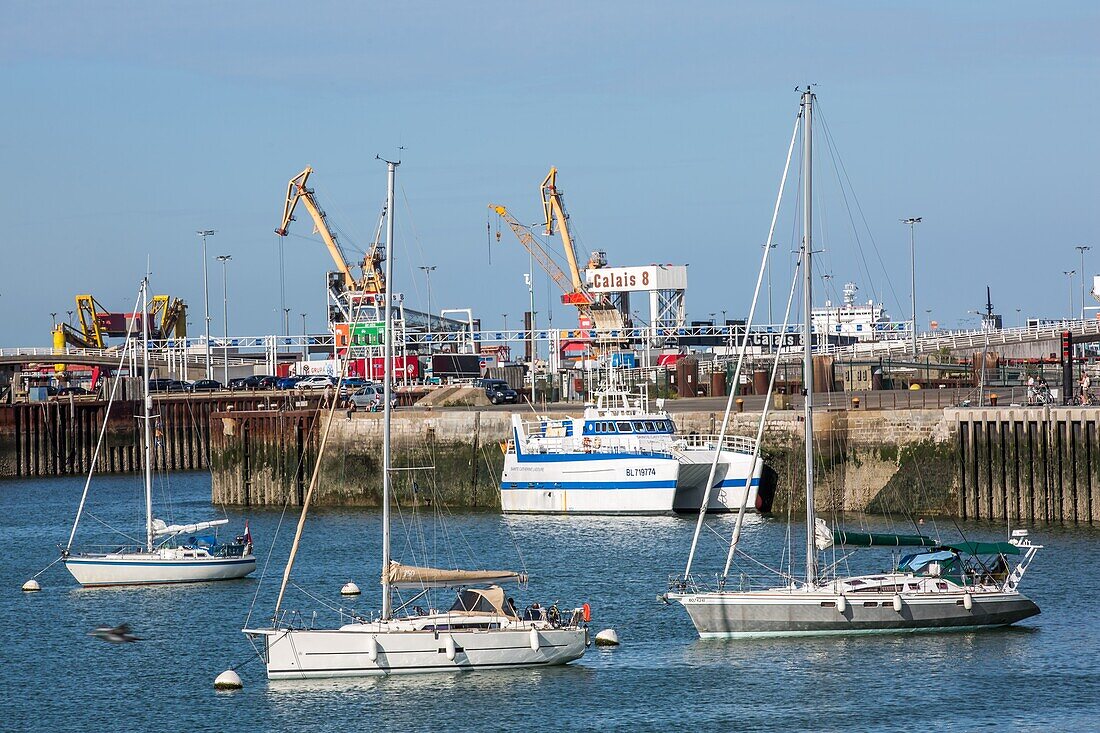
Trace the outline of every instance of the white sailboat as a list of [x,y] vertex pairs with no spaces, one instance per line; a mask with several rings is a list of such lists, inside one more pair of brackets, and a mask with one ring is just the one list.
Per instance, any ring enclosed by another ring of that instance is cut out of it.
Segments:
[[[727,587],[730,565],[737,548],[744,512],[738,514],[724,570],[715,587],[708,588],[692,579],[691,568],[706,508],[701,511],[684,575],[671,580],[666,599],[682,603],[701,637],[775,636],[973,629],[1011,624],[1039,613],[1038,605],[1018,591],[1022,577],[1041,546],[1030,543],[1026,530],[1014,530],[1007,542],[967,542],[944,544],[923,535],[852,533],[833,531],[815,515],[814,496],[812,322],[812,125],[815,96],[808,87],[802,95],[799,117],[803,138],[803,231],[801,251],[803,286],[803,371],[805,383],[806,565],[804,580],[787,575],[770,587]],[[891,572],[837,578],[819,570],[818,552],[834,545],[911,547],[915,550],[902,558]],[[799,121],[790,145],[793,151]]]
[[[527,577],[517,572],[452,570],[406,566],[390,560],[391,443],[390,438],[391,413],[392,323],[392,297],[385,293],[383,455],[381,613],[374,619],[355,617],[351,622],[329,629],[295,626],[279,615],[327,441],[328,427],[323,433],[314,472],[306,494],[270,628],[245,628],[244,633],[259,642],[269,679],[375,676],[433,672],[502,669],[564,665],[583,656],[586,647],[588,607],[559,612],[555,607],[544,610],[534,603],[522,615],[512,604],[499,584],[525,581]],[[386,284],[390,283],[392,269],[395,162],[388,162]],[[420,609],[410,605],[426,594],[428,588],[455,588],[459,593],[449,609]],[[397,609],[393,609],[393,591],[404,588],[420,591]]]
[[[62,562],[81,586],[114,586],[201,582],[241,578],[254,571],[256,563],[249,530],[229,543],[218,543],[215,537],[200,537],[198,533],[228,524],[228,518],[188,524],[170,524],[153,516],[152,487],[153,454],[152,399],[149,388],[147,279],[143,279],[140,292],[142,329],[143,413],[140,418],[143,422],[145,529],[146,540],[144,546],[116,547],[108,551],[74,551],[73,543],[85,506],[91,481],[119,381],[114,382],[95,454],[68,542],[62,550]],[[127,348],[134,348],[134,341],[127,333]]]

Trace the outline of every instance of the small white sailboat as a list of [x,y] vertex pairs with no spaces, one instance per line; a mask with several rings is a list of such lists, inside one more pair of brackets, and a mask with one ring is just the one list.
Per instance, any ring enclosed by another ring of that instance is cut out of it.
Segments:
[[[81,586],[114,586],[202,582],[241,578],[254,571],[256,565],[251,536],[246,524],[245,533],[228,543],[218,543],[216,536],[204,536],[199,533],[228,524],[228,518],[188,524],[170,524],[153,516],[152,487],[153,454],[152,399],[149,389],[148,334],[148,310],[147,279],[143,279],[140,294],[143,334],[142,345],[143,401],[143,430],[145,513],[145,546],[115,547],[107,551],[80,551],[73,548],[74,539],[84,510],[89,488],[118,383],[114,382],[99,441],[68,543],[62,550],[62,562]],[[134,340],[127,335],[127,348],[135,347]]]
[[[282,604],[324,452],[333,415],[329,415],[283,577],[271,628],[245,628],[244,633],[259,642],[269,679],[379,676],[397,674],[518,668],[563,665],[580,658],[586,650],[588,606],[560,612],[555,606],[545,609],[534,603],[520,614],[502,589],[502,583],[527,581],[524,574],[509,571],[453,570],[407,566],[390,560],[391,444],[392,332],[392,296],[385,294],[384,356],[382,537],[381,612],[372,620],[357,616],[335,628],[322,629],[290,622],[296,615],[281,615]],[[385,282],[392,283],[393,200],[396,163],[388,161],[387,233]],[[455,588],[458,597],[448,609],[415,607],[431,588]],[[416,590],[413,597],[394,610],[393,592],[402,589]]]
[[[735,589],[727,585],[731,562],[737,549],[744,512],[739,512],[724,569],[715,587],[707,588],[690,576],[705,509],[700,514],[684,574],[671,580],[666,599],[682,603],[701,637],[714,638],[955,630],[1008,625],[1040,613],[1037,605],[1018,590],[1021,580],[1040,547],[1029,542],[1026,530],[1013,530],[1009,541],[943,543],[922,534],[908,535],[840,532],[832,530],[815,515],[814,495],[812,317],[812,121],[815,96],[808,87],[803,94],[795,134],[801,121],[803,140],[803,231],[800,257],[803,281],[803,371],[805,383],[806,563],[804,580],[782,573],[782,583],[756,588],[742,580]],[[834,545],[912,547],[914,551],[902,557],[891,572],[842,577],[830,575],[832,568],[820,573],[818,553]]]

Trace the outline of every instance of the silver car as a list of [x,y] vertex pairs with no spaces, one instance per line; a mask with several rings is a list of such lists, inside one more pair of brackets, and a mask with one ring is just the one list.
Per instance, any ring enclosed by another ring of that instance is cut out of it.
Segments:
[[[382,409],[384,397],[384,386],[377,384],[370,384],[360,388],[351,394],[349,398],[356,409],[366,409],[372,411],[377,411]],[[396,408],[397,402],[397,396],[391,392],[391,405]]]

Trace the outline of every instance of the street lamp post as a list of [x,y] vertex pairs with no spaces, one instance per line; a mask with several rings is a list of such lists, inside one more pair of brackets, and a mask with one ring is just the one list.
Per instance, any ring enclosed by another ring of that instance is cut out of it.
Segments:
[[300,315],[302,319],[302,335],[303,339],[302,348],[302,357],[303,361],[308,360],[308,341],[306,319],[307,313],[302,312]]
[[205,351],[205,362],[206,364],[205,379],[212,379],[212,370],[210,340],[210,324],[208,279],[207,264],[208,260],[207,249],[207,237],[215,234],[216,230],[207,230],[197,230],[197,234],[202,238],[202,253],[204,297]]
[[1081,263],[1080,271],[1081,285],[1081,319],[1084,320],[1085,316],[1085,308],[1084,304],[1085,300],[1085,265],[1084,260],[1085,252],[1090,250],[1092,246],[1082,245],[1074,247],[1080,253]]
[[74,313],[74,311],[73,310],[69,310],[67,311],[66,311],[68,315],[68,324],[71,328],[73,324],[72,321]]
[[529,332],[530,354],[529,366],[530,388],[531,394],[530,399],[532,406],[535,401],[535,364],[536,360],[535,321],[534,301],[533,292],[533,272],[524,273],[524,279],[529,292],[530,312]]
[[227,263],[232,259],[232,255],[220,255],[215,258],[222,263],[223,269],[223,311],[224,333],[223,356],[224,365],[223,376],[223,384],[228,385],[229,378],[228,375],[228,350],[229,346],[228,333],[227,302]]
[[[432,314],[431,291],[431,274],[438,266],[431,265],[429,266],[419,266],[419,269],[425,272],[427,297],[427,331],[429,335],[432,331]],[[429,351],[432,351],[430,339],[429,341]]]
[[913,330],[912,337],[912,356],[915,358],[918,352],[916,311],[916,297],[915,292],[916,288],[915,265],[915,226],[922,221],[922,217],[909,217],[911,218],[901,219],[901,223],[908,225],[910,229],[911,271],[911,288],[912,326]]
[[1077,274],[1077,270],[1072,270],[1068,271],[1063,271],[1063,274],[1067,276],[1069,297],[1069,320],[1071,320],[1074,312],[1073,285],[1072,278]]
[[56,320],[57,312],[51,312],[51,318],[53,327],[56,328],[57,324],[57,318]]

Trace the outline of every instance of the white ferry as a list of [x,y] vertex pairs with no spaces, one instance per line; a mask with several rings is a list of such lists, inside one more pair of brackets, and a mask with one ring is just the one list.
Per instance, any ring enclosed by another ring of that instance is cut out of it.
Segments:
[[[594,513],[650,514],[698,511],[718,443],[717,436],[677,434],[675,425],[658,399],[657,410],[651,412],[646,395],[612,389],[597,394],[597,403],[587,405],[582,418],[541,419],[525,422],[520,415],[512,415],[512,439],[506,444],[501,484],[502,510],[506,513]],[[766,474],[762,458],[749,478],[754,443],[749,439],[727,435],[707,511],[737,511],[744,500],[749,510],[769,511],[774,485],[761,487],[761,478]]]

